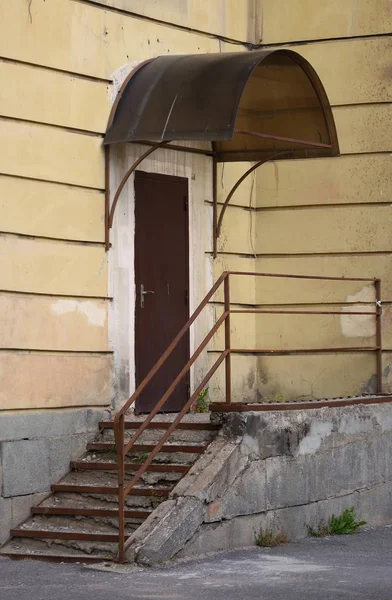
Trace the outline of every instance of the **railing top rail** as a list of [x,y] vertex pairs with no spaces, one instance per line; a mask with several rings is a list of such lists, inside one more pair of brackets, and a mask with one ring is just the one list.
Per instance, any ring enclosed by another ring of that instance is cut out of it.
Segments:
[[376,282],[380,280],[377,278],[367,278],[339,277],[322,276],[304,275],[277,273],[251,272],[233,271],[229,271],[225,273],[228,275],[240,275],[260,277],[286,278],[303,279],[317,280],[338,281],[357,281]]
[[353,311],[349,310],[333,311],[292,310],[283,310],[261,309],[231,309],[230,312],[232,314],[260,314],[283,315],[283,314],[290,315],[335,315],[342,316],[346,315],[350,316],[355,315],[377,315],[377,312],[363,311]]

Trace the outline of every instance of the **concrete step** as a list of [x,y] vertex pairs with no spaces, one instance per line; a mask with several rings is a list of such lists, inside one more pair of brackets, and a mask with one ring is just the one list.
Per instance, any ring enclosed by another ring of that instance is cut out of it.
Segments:
[[[118,464],[113,460],[96,461],[91,459],[91,456],[78,461],[72,461],[70,464],[72,470],[89,470],[112,471],[118,471]],[[190,465],[174,464],[150,464],[147,468],[147,472],[164,473],[180,473],[183,475],[190,469]],[[131,463],[133,462],[125,464],[125,468],[126,472],[131,472],[136,473],[142,465],[142,463]]]
[[[23,537],[13,537],[1,550],[2,555],[10,555],[10,552],[18,551],[19,555],[26,554],[26,549],[30,549],[34,554],[47,554],[48,552],[52,555],[62,555],[66,554],[73,558],[74,562],[76,555],[78,561],[83,562],[80,557],[84,555],[87,558],[98,558],[101,560],[115,560],[118,553],[118,542],[105,542],[97,540],[76,540]],[[97,560],[88,562],[99,562]],[[31,556],[25,556],[26,558]]]
[[[72,484],[61,483],[59,484],[55,484],[51,486],[52,491],[57,492],[96,494],[118,494],[118,487],[92,485]],[[173,487],[163,487],[159,488],[150,486],[150,487],[135,486],[130,492],[129,495],[142,496],[167,497]]]
[[[176,429],[181,430],[205,431],[207,430],[218,431],[219,426],[206,420],[200,421],[183,421],[177,424]],[[159,418],[157,420],[153,419],[148,425],[148,429],[168,429],[174,419],[164,421]],[[144,419],[132,419],[134,420],[125,419],[125,429],[129,429],[136,430],[143,423]],[[114,421],[102,421],[98,424],[100,429],[114,429]]]
[[[178,452],[176,447],[168,452],[163,452],[158,453],[152,462],[152,465],[163,465],[174,464],[192,466],[201,454],[197,452]],[[116,463],[117,459],[114,445],[108,444],[110,445],[96,450],[89,450],[85,456],[79,459],[84,462],[101,462]],[[141,466],[145,461],[148,456],[149,452],[144,451],[142,452],[130,452],[125,458],[125,464],[138,464]]]
[[[72,518],[68,516],[58,515],[46,515],[34,515],[19,527],[12,530],[11,535],[15,537],[28,537],[50,539],[57,539],[91,541],[114,542],[118,542],[118,535],[117,520],[103,517],[97,518],[76,516]],[[129,520],[126,529],[126,534],[129,535],[140,525],[143,519],[137,520]]]
[[[191,443],[189,442],[185,444],[179,443],[167,443],[162,448],[162,453],[184,453],[199,454],[204,452],[209,444]],[[114,441],[112,442],[91,442],[87,445],[87,449],[93,451],[115,451]],[[154,449],[156,444],[153,441],[148,443],[136,443],[130,451],[129,454],[134,453],[149,453]]]
[[[78,508],[71,505],[69,506],[40,506],[32,508],[32,514],[37,515],[51,515],[80,516],[85,516],[98,518],[105,517],[118,518],[118,506],[112,509],[104,508]],[[152,512],[152,510],[133,509],[135,510],[125,510],[125,518],[130,519],[145,520]]]
[[[82,470],[78,471],[71,471],[57,484],[53,484],[56,486],[72,485],[77,486],[115,487],[117,487],[118,482],[117,472],[113,471],[89,470]],[[172,472],[147,472],[143,475],[144,479],[139,480],[135,487],[142,493],[146,489],[164,488],[170,489],[181,477],[182,473]],[[129,482],[133,476],[133,472],[127,472],[125,476],[125,483]]]
[[[181,443],[203,443],[212,441],[216,434],[217,426],[210,423],[199,423],[180,423],[181,427],[177,428],[171,435],[168,441],[170,443]],[[159,422],[151,423],[138,439],[138,443],[157,443],[171,424],[170,422]],[[114,443],[114,431],[112,422],[100,422],[101,436],[97,437],[96,441],[105,441]],[[129,422],[125,422],[125,440],[128,441],[137,431],[141,423],[134,421]]]
[[[13,541],[23,545],[23,540],[28,539],[32,540],[31,548],[42,547],[38,542],[44,542],[48,547],[53,544],[75,550],[80,558],[80,552],[85,552],[90,556],[91,554],[113,559],[117,553],[118,533],[117,520],[87,517],[75,517],[56,515],[34,515],[18,528],[11,530]],[[126,538],[142,523],[143,519],[135,520],[127,520],[126,527]],[[8,545],[4,548],[4,552],[11,550]]]
[[[193,412],[188,412],[182,417],[180,425],[181,428],[186,428],[190,425],[190,428],[200,425],[206,425],[208,427],[211,423],[211,412],[205,412],[201,413]],[[151,421],[152,424],[159,423],[172,423],[178,415],[178,413],[158,413]],[[147,414],[140,414],[138,415],[131,411],[125,414],[125,423],[141,423],[145,421]],[[101,423],[109,423],[113,422],[113,419],[107,419]]]
[[[117,486],[118,482],[118,468],[116,463],[111,463],[103,461],[95,462],[81,461],[77,463],[71,463],[72,471],[67,477],[67,481],[88,481],[94,484],[102,483],[106,486],[110,481],[110,486]],[[142,474],[137,485],[153,485],[158,483],[172,485],[178,482],[190,467],[186,465],[173,465],[173,469],[164,465],[153,465],[153,467]],[[142,463],[134,465],[130,463],[126,465],[126,473],[125,477],[126,481],[130,481],[137,471],[142,467]]]
[[78,548],[71,547],[65,543],[28,538],[13,538],[4,546],[0,550],[0,555],[6,556],[13,559],[21,559],[38,560],[54,562],[68,562],[85,563],[89,564],[115,560],[117,549],[117,544],[107,544],[105,548],[97,548],[90,544],[87,548],[81,541]]
[[[62,508],[67,509],[69,508],[93,510],[107,510],[118,511],[117,495],[106,494],[68,493],[65,492],[53,494],[47,498],[44,502],[40,504],[39,508]],[[152,496],[127,496],[125,504],[127,510],[135,510],[152,511],[152,505],[157,505],[159,499]]]

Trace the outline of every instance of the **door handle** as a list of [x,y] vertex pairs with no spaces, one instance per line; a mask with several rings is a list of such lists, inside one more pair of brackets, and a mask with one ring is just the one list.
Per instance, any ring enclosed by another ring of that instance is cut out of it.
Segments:
[[144,296],[148,294],[154,294],[154,291],[149,290],[145,290],[143,284],[141,284],[140,287],[140,307],[143,308],[144,308]]

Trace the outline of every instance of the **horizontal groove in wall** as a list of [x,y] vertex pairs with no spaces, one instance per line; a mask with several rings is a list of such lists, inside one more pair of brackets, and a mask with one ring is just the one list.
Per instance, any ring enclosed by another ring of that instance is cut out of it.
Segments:
[[57,242],[62,244],[73,245],[86,246],[105,247],[105,242],[77,240],[64,238],[53,237],[37,235],[27,234],[12,232],[4,231],[0,231],[0,236],[5,236],[14,237],[33,240],[40,240]]
[[38,121],[16,117],[12,117],[8,116],[0,115],[0,120],[12,121],[18,123],[23,123],[41,126],[42,127],[47,127],[64,130],[65,132],[92,137],[104,138],[106,132],[98,132],[65,126],[47,122]]
[[[382,155],[391,155],[392,153],[392,149],[390,150],[380,150],[371,152],[367,151],[361,152],[356,152],[342,153],[337,157],[335,158],[344,158],[345,156],[349,157],[354,156],[365,156],[369,155],[373,156]],[[315,160],[325,160],[325,158],[319,158]]]
[[333,108],[351,108],[374,105],[388,105],[392,103],[392,100],[385,100],[381,101],[375,101],[363,102],[353,103],[335,104],[331,104],[332,109]]
[[[218,248],[217,255],[220,256],[218,255],[226,256],[224,255],[232,256],[236,256],[240,258],[249,258],[253,259],[257,258],[257,254],[253,253],[234,251],[235,252],[219,250]],[[208,256],[212,255],[212,250],[206,250],[204,254]]]
[[392,255],[392,248],[391,250],[369,251],[347,252],[324,252],[302,253],[294,253],[286,254],[272,253],[264,254],[260,253],[256,255],[256,258],[287,258],[306,257],[337,256],[337,257],[344,256],[360,256],[383,255]]
[[[304,357],[309,356],[322,355],[323,353],[321,351],[309,352],[304,353],[303,351],[299,350],[297,354],[295,353],[282,355],[278,353],[286,349],[274,349],[274,351],[269,354],[261,354],[256,351],[249,350],[249,352],[237,352],[234,348],[230,353],[239,356],[259,356],[264,358],[269,356],[275,357],[279,356],[280,358],[285,357],[289,358],[294,356],[300,356]],[[370,350],[365,348],[363,351],[355,351],[351,352],[344,350],[338,348],[335,354],[351,354],[358,355],[360,356],[364,354],[374,354],[378,351],[374,350]],[[211,349],[207,350],[207,354],[221,354],[224,352],[224,348],[220,349]],[[392,352],[392,348],[383,348],[382,351],[384,353],[388,353]],[[334,354],[334,353],[329,350],[326,350],[325,353]]]
[[291,210],[325,209],[326,208],[330,209],[349,208],[356,207],[354,208],[371,207],[386,207],[391,206],[391,201],[369,202],[359,202],[337,203],[306,204],[273,206],[267,206],[252,208],[257,212],[261,211],[262,212],[270,211]]
[[[282,304],[283,303],[275,304],[256,304],[255,307],[258,308],[267,308],[276,309],[288,307],[322,307],[324,306],[333,308],[334,307],[340,307],[357,306],[359,305],[373,309],[375,302],[355,301],[357,302],[341,302],[337,301],[335,302],[302,302]],[[388,306],[392,304],[392,300],[382,300],[382,306]]]
[[[336,256],[358,256],[381,255],[392,255],[392,248],[391,250],[375,251],[347,252],[330,252],[308,253],[274,254],[275,253],[264,254],[260,253],[256,254],[222,251],[218,250],[217,256],[234,256],[240,258],[256,259],[261,258],[286,258],[309,257]],[[212,256],[212,251],[205,251],[205,256]]]
[[45,179],[26,176],[21,175],[17,174],[1,172],[0,170],[0,176],[5,177],[16,178],[30,181],[34,181],[51,184],[64,186],[69,187],[75,189],[90,190],[97,191],[104,194],[104,188],[86,186],[78,184],[74,184],[55,180]]
[[88,75],[66,70],[60,68],[54,67],[49,66],[13,58],[9,57],[0,56],[0,61],[2,61],[14,64],[19,64],[30,67],[45,70],[64,74],[72,77],[97,83],[101,83],[105,85],[112,85],[112,80]]
[[[322,209],[329,208],[333,209],[357,207],[368,207],[391,206],[391,201],[385,200],[387,201],[373,202],[358,202],[336,203],[305,204],[285,205],[274,205],[258,207],[229,203],[226,208],[233,208],[242,209],[246,211],[254,212],[281,211],[295,210]],[[205,200],[205,204],[209,206],[213,206],[213,201]],[[222,202],[217,202],[217,207],[222,207],[224,203]]]
[[187,32],[191,34],[199,35],[220,41],[230,44],[246,46],[249,49],[258,49],[262,48],[262,44],[256,44],[246,41],[228,37],[218,34],[185,26],[160,19],[159,19],[128,10],[110,6],[104,5],[93,0],[71,0],[74,2],[91,6],[101,10],[117,13],[127,17],[150,22],[170,28],[172,28]]
[[40,349],[32,348],[26,349],[8,347],[6,348],[0,348],[0,354],[3,353],[32,354],[57,354],[70,356],[75,355],[98,356],[109,356],[113,355],[113,351],[107,351],[85,350],[66,350]]
[[[46,412],[53,413],[58,412],[73,411],[73,412],[81,410],[91,409],[95,409],[101,412],[101,411],[105,410],[105,407],[110,407],[109,403],[106,405],[89,404],[87,405],[71,405],[48,407],[34,407],[18,408],[18,407],[10,409],[4,409],[0,407],[0,413],[13,413],[17,412],[21,413],[28,412],[30,413],[37,412],[41,413]],[[50,495],[50,493],[47,494]]]
[[[246,205],[237,204],[230,202],[229,201],[228,208],[237,208],[249,210],[255,210],[255,207],[246,206]],[[208,199],[204,201],[204,204],[209,206],[213,206],[213,201]],[[222,207],[225,203],[218,201],[217,204],[218,206]]]
[[320,44],[320,43],[356,40],[364,40],[378,38],[386,38],[391,37],[392,33],[375,33],[373,34],[361,34],[357,35],[332,37],[324,38],[309,39],[297,41],[284,41],[269,43],[262,44],[263,49],[266,49],[287,46],[302,46],[312,44]]
[[[235,308],[237,307],[253,309],[256,305],[254,303],[236,302],[231,301],[230,306],[231,304],[231,308]],[[209,301],[207,305],[219,307],[224,306],[224,301],[221,301],[217,300],[215,301]]]
[[[248,307],[251,309],[259,308],[266,309],[285,309],[291,307],[324,307],[355,306],[360,305],[365,306],[374,307],[375,302],[368,302],[362,301],[350,302],[336,301],[334,302],[308,302],[286,303],[255,303],[253,304],[237,302],[231,302],[231,307],[239,306],[244,307]],[[215,306],[224,306],[224,301],[211,301],[207,304]],[[392,301],[386,300],[381,301],[384,307],[392,304]]]
[[42,297],[51,298],[74,299],[81,300],[85,300],[89,301],[94,300],[113,301],[113,296],[87,296],[83,295],[61,294],[52,294],[40,292],[28,292],[15,290],[5,289],[0,289],[0,294],[14,294],[24,296]]

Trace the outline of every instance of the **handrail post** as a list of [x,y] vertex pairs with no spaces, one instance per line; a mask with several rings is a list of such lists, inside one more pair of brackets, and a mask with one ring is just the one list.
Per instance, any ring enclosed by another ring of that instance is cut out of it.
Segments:
[[225,361],[225,384],[226,404],[231,404],[231,341],[230,318],[230,276],[228,272],[224,281],[224,310],[228,313],[225,320],[225,348],[228,352]]
[[377,348],[376,353],[376,369],[377,385],[376,390],[378,394],[381,394],[383,390],[382,373],[382,314],[381,291],[381,280],[376,278],[374,282],[375,286],[376,306],[376,344]]
[[116,444],[118,475],[118,534],[119,556],[119,562],[124,564],[125,560],[125,496],[124,492],[125,468],[124,441],[125,435],[125,418],[123,414],[121,414],[119,419],[118,428],[118,435],[116,440]]

